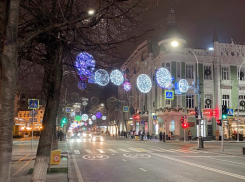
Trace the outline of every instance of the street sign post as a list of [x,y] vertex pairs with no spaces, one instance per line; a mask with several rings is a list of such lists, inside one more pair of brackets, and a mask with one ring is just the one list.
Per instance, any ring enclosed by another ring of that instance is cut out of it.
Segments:
[[174,100],[174,91],[172,90],[165,90],[165,99],[168,100]]
[[28,99],[28,109],[39,109],[39,100],[37,99]]

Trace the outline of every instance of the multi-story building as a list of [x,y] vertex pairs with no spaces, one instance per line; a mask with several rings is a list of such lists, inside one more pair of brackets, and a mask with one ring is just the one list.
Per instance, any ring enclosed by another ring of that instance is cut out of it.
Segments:
[[[234,116],[229,117],[223,122],[224,130],[224,137],[229,138],[236,132],[238,127],[239,133],[245,134],[244,130],[245,111],[244,107],[245,91],[245,77],[244,79],[245,66],[241,66],[245,59],[244,55],[245,51],[245,45],[236,44],[232,39],[230,43],[220,43],[217,34],[214,32],[213,43],[213,49],[193,49],[187,47],[187,42],[178,27],[175,20],[175,11],[171,9],[167,27],[158,43],[160,52],[154,57],[151,41],[147,40],[138,46],[122,66],[123,67],[128,67],[130,71],[130,81],[132,88],[130,92],[126,92],[121,87],[118,89],[119,99],[129,97],[135,101],[131,103],[137,113],[128,116],[127,120],[126,129],[123,120],[121,125],[120,130],[133,130],[137,132],[140,130],[151,131],[157,136],[161,131],[167,133],[171,130],[176,138],[182,138],[184,134],[181,124],[181,117],[185,117],[189,125],[186,131],[191,131],[193,137],[198,136],[195,114],[195,108],[198,104],[197,77],[197,66],[199,73],[202,116],[201,127],[201,136],[214,138],[214,136],[221,132],[221,128],[216,123],[216,119],[213,110],[217,109],[221,111],[222,104],[234,109]],[[169,70],[174,79],[173,83],[177,82],[181,79],[186,79],[190,87],[186,93],[177,93],[174,88],[171,90],[175,91],[174,100],[169,100],[165,99],[164,90],[156,83],[155,73],[161,66]],[[147,93],[141,93],[137,87],[136,80],[140,74],[146,74],[151,78],[152,84],[151,90]],[[170,46],[173,40],[180,44],[176,47]],[[153,122],[152,115],[158,116],[158,122]],[[241,65],[240,76],[238,70]],[[239,119],[238,116],[238,107],[239,109]]]

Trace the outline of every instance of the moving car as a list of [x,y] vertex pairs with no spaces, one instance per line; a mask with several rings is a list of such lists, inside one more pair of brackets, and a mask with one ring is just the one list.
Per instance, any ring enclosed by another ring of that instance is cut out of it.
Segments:
[[71,138],[73,139],[74,138],[80,138],[81,137],[81,133],[79,132],[75,132],[71,134]]
[[82,135],[83,138],[91,138],[92,134],[91,136],[91,133],[87,132],[83,132]]
[[98,141],[102,141],[100,142],[104,141],[104,140],[101,134],[100,133],[96,133],[92,135],[91,141],[93,142]]

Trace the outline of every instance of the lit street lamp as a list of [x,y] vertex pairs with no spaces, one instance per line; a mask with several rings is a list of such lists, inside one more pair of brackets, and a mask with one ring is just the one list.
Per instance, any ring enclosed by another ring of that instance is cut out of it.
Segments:
[[[199,135],[198,140],[198,145],[197,149],[204,148],[203,145],[203,140],[201,134],[201,128],[200,126],[201,122],[200,124],[201,118],[201,95],[200,88],[199,75],[198,60],[196,54],[190,49],[189,51],[193,54],[196,60],[197,64],[197,85],[198,101],[198,127],[197,125]],[[171,46],[176,47],[180,44],[176,41],[172,41],[171,44]]]

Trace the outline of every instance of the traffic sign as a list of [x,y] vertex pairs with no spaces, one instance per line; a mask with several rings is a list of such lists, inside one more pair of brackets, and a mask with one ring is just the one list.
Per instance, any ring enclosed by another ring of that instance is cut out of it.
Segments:
[[153,115],[153,120],[157,120],[157,116],[155,115]]
[[66,107],[66,113],[70,113],[72,109],[71,107]]
[[233,108],[227,108],[227,116],[231,116],[230,117],[234,116],[234,112]]
[[39,109],[39,100],[37,99],[28,99],[28,109]]
[[141,125],[144,125],[145,123],[145,121],[141,121]]
[[129,107],[128,106],[124,106],[123,108],[123,112],[129,112]]
[[174,100],[174,91],[172,90],[165,90],[165,99],[168,100]]

